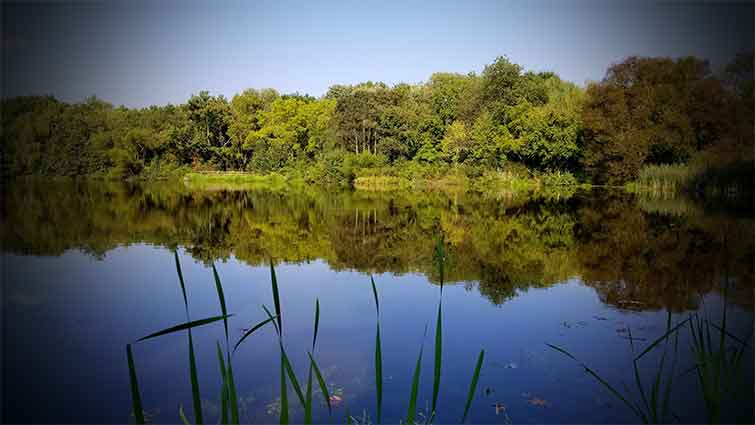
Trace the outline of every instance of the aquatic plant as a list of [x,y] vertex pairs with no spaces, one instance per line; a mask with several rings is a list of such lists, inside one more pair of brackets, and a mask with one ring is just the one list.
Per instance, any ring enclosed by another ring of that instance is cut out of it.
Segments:
[[[301,388],[285,348],[283,336],[283,313],[280,293],[274,265],[270,261],[270,275],[275,315],[264,304],[262,307],[267,317],[244,332],[232,348],[228,330],[228,318],[234,315],[228,313],[223,287],[216,266],[212,265],[213,276],[222,315],[190,321],[186,289],[178,256],[174,251],[174,258],[184,301],[187,321],[149,334],[137,340],[138,342],[186,330],[189,337],[189,360],[195,423],[200,424],[204,422],[193,342],[191,331],[193,328],[223,321],[226,342],[224,354],[220,341],[215,341],[221,382],[219,422],[223,424],[230,423],[235,425],[240,422],[237,395],[235,389],[232,365],[232,355],[252,334],[269,324],[273,325],[277,337],[280,353],[280,401],[279,424],[286,424],[290,422],[288,391],[289,382],[304,411],[304,422],[311,425],[313,417],[313,376],[316,381],[329,412],[332,413],[331,396],[326,382],[314,356],[319,328],[320,314],[320,302],[316,298],[313,336],[311,350],[307,352],[310,361],[305,392]],[[436,246],[435,256],[441,283],[435,334],[434,373],[432,396],[432,408],[424,420],[431,424],[437,413],[442,365],[442,298],[445,256],[442,238]],[[370,278],[376,310],[375,367],[377,406],[377,422],[382,423],[383,376],[380,331],[380,309],[378,293],[374,278]],[[134,416],[137,423],[142,425],[145,421],[133,353],[132,344],[127,344],[127,358]],[[413,373],[406,423],[415,424],[424,343],[422,342]],[[466,420],[476,388],[485,353],[483,349],[478,357],[470,387],[462,421]],[[179,406],[179,417],[184,424],[188,425],[190,421],[183,410],[183,406]],[[368,414],[365,408],[362,424],[368,421]],[[347,414],[347,422],[356,419]]]

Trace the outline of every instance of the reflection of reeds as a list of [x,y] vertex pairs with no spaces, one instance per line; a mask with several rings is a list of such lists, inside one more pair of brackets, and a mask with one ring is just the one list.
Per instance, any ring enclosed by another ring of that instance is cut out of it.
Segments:
[[663,197],[672,196],[682,190],[691,180],[696,175],[697,170],[690,165],[676,164],[664,164],[660,165],[648,165],[643,167],[640,171],[636,180],[628,185],[628,189],[634,192],[650,194],[656,197]]
[[[304,423],[312,424],[312,388],[314,375],[330,414],[332,410],[331,401],[326,382],[314,358],[320,315],[320,303],[316,299],[312,350],[307,353],[310,361],[306,391],[306,395],[302,391],[284,346],[282,312],[279,289],[274,267],[270,264],[271,284],[275,314],[263,305],[267,318],[245,331],[231,349],[227,319],[232,316],[227,310],[222,284],[216,268],[212,265],[213,273],[221,309],[221,315],[193,321],[189,320],[187,295],[178,255],[174,252],[175,264],[184,299],[187,321],[150,334],[141,338],[137,342],[186,330],[189,336],[190,373],[195,423],[203,423],[199,385],[191,329],[223,320],[226,339],[225,357],[219,341],[215,342],[222,384],[220,399],[220,424],[238,424],[240,420],[232,370],[232,354],[251,335],[268,324],[272,324],[276,333],[280,350],[280,375],[281,387],[279,424],[289,424],[288,387],[289,381],[304,411]],[[442,304],[439,300],[435,340],[435,358],[432,403],[432,409],[425,421],[431,424],[436,415],[440,386],[442,347]],[[382,419],[382,357],[380,335],[380,311],[378,293],[374,280],[371,276],[371,281],[377,316],[375,354],[375,366],[378,424]],[[142,425],[145,421],[133,353],[132,344],[126,344],[133,412],[137,423]],[[415,424],[423,348],[424,342],[420,348],[413,375],[406,424]],[[479,354],[470,386],[462,421],[466,420],[475,392],[484,356],[484,350]],[[440,240],[435,252],[441,281],[441,296],[442,300],[444,257],[443,244]],[[190,423],[183,409],[179,406],[179,417],[186,425]],[[369,422],[366,409],[362,421],[347,415],[347,421]]]

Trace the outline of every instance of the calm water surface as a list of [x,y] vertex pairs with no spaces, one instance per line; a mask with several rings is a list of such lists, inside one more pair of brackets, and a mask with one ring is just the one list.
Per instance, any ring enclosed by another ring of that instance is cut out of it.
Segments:
[[[321,315],[316,356],[332,392],[340,397],[330,418],[323,404],[315,412],[316,421],[345,423],[347,414],[375,416],[374,334],[376,320],[369,275],[373,275],[380,295],[384,385],[383,422],[397,422],[406,416],[414,362],[424,340],[425,347],[418,407],[427,415],[432,391],[434,330],[441,281],[432,258],[437,236],[444,234],[447,256],[443,303],[443,363],[437,423],[459,422],[478,352],[485,348],[485,360],[470,415],[470,423],[617,423],[638,422],[631,412],[577,365],[545,343],[566,348],[618,388],[628,387],[635,397],[629,329],[637,351],[664,333],[669,311],[675,323],[698,311],[718,321],[722,312],[724,286],[728,288],[729,330],[744,337],[752,330],[753,249],[755,223],[749,209],[711,209],[683,200],[641,199],[619,192],[598,191],[541,196],[485,196],[472,194],[331,192],[313,189],[296,191],[190,189],[181,183],[141,186],[85,182],[40,183],[6,183],[2,208],[3,316],[3,418],[5,423],[133,423],[125,346],[144,335],[187,320],[172,253],[178,251],[187,287],[190,317],[197,319],[221,314],[210,264],[216,264],[228,304],[232,344],[247,327],[267,317],[260,305],[273,305],[268,261],[274,260],[280,288],[286,348],[301,383],[306,379],[315,301],[320,299]],[[178,423],[180,405],[192,416],[186,333],[176,333],[133,345],[145,412],[154,423]],[[248,338],[232,360],[243,422],[274,423],[279,419],[279,353],[273,328],[267,327]],[[193,331],[206,422],[217,423],[220,388],[215,342],[224,340],[223,325],[220,321]],[[683,423],[706,420],[696,373],[683,373],[693,366],[687,331],[681,333],[671,404],[676,420]],[[726,409],[728,421],[752,419],[753,379],[752,352],[748,350],[740,387]],[[660,353],[650,352],[639,368],[648,386],[657,368]],[[290,389],[291,419],[301,421],[304,415]]]

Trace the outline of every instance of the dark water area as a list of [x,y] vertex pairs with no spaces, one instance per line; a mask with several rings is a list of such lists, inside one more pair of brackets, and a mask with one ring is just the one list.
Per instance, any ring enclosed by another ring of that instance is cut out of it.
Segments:
[[[636,355],[677,323],[695,313],[720,325],[726,300],[727,332],[741,340],[752,334],[754,219],[741,209],[710,209],[688,200],[642,198],[619,191],[597,190],[564,194],[487,196],[473,193],[342,192],[311,188],[304,190],[198,190],[177,182],[142,185],[66,181],[50,183],[9,182],[3,183],[2,234],[3,423],[133,423],[126,345],[153,332],[187,320],[173,252],[180,258],[192,320],[221,314],[212,267],[216,266],[227,302],[231,345],[251,326],[267,317],[261,306],[273,307],[269,262],[275,263],[285,329],[284,344],[300,383],[306,380],[316,298],[321,308],[316,355],[334,404],[331,417],[316,390],[314,422],[345,423],[347,415],[376,417],[375,309],[369,276],[373,277],[379,294],[383,365],[383,422],[395,424],[406,417],[415,362],[422,343],[424,347],[416,420],[423,423],[430,414],[433,380],[435,323],[439,299],[443,307],[441,383],[435,424],[460,421],[478,353],[484,348],[486,356],[467,420],[472,423],[636,423],[637,416],[576,362],[545,344],[563,347],[633,401],[641,402],[632,367]],[[192,418],[192,401],[186,332],[178,332],[132,345],[145,414],[152,423],[179,423],[179,405]],[[275,331],[269,325],[250,336],[232,357],[241,422],[277,423],[280,406],[280,354]],[[681,326],[673,371],[668,357],[663,376],[672,376],[669,421],[705,423],[707,412],[691,346],[689,326]],[[192,329],[205,422],[218,422],[221,388],[215,342],[226,343],[222,321]],[[752,348],[748,348],[724,404],[722,422],[752,422],[753,378]],[[662,349],[653,349],[638,362],[642,383],[649,392],[662,357]],[[442,234],[446,255],[442,292],[434,252]],[[291,389],[288,393],[292,423],[303,421],[303,411]],[[727,345],[736,350],[738,340],[727,338]]]

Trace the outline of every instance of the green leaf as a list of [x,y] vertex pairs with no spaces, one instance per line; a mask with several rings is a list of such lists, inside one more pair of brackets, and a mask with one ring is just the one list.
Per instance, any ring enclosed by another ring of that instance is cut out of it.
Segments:
[[127,344],[126,347],[129,372],[130,385],[132,398],[132,407],[135,418],[135,422],[138,424],[143,425],[145,422],[137,377],[135,368],[131,344]]
[[435,344],[434,367],[434,374],[433,387],[432,400],[431,417],[433,417],[437,411],[436,409],[439,392],[441,372],[442,350],[442,301],[439,302],[437,319],[436,324]]
[[184,281],[177,251],[173,251],[174,255],[175,264],[177,272],[179,278],[179,282],[182,290],[182,294],[184,299],[186,312],[188,319],[188,301],[187,294]]
[[[271,314],[271,313],[268,308],[264,305],[262,305],[263,310],[265,311],[267,315],[270,320],[274,320],[277,316]],[[279,338],[280,338],[281,335],[278,326],[277,322],[273,322],[273,324],[275,331]]]
[[281,349],[280,375],[281,385],[281,397],[279,424],[283,425],[289,423],[288,412],[287,385],[286,379],[285,364],[283,356],[283,352]]
[[421,370],[421,363],[423,352],[424,344],[422,344],[416,363],[415,368],[413,375],[412,382],[411,393],[409,403],[409,407],[406,421],[407,425],[414,425],[414,416],[415,418],[417,399],[419,386],[419,382]]
[[271,279],[272,289],[275,309],[278,323],[279,333],[282,337],[282,321],[280,301],[279,292],[276,275],[272,261],[270,263]]
[[469,390],[461,423],[464,423],[467,417],[476,389],[484,357],[484,350],[481,350],[478,356],[472,379]]
[[381,347],[380,330],[379,323],[377,323],[376,330],[375,359],[376,386],[377,402],[377,424],[379,425],[381,423],[382,413],[382,386],[383,382],[382,377],[382,358]]
[[311,352],[308,354],[310,358],[313,369],[322,393],[327,405],[329,413],[331,415],[332,411],[330,400],[330,396],[327,387],[326,383],[314,358]]
[[572,359],[582,367],[586,372],[592,376],[601,384],[626,405],[639,418],[643,420],[643,422],[648,422],[646,416],[635,406],[630,402],[618,391],[593,370],[578,360],[572,354],[565,350],[554,345],[546,344],[553,349],[558,351]]
[[193,340],[191,330],[188,330],[189,344],[189,353],[190,375],[192,390],[192,395],[195,418],[196,425],[201,425],[203,421],[200,392],[197,371],[195,355],[193,345]]
[[172,333],[197,327],[212,323],[233,316],[232,314],[225,316],[218,316],[197,320],[184,323],[167,328],[153,333],[141,338],[136,341],[139,342],[156,337]]
[[[214,263],[213,262],[212,267],[213,273],[219,300],[221,308],[222,315],[227,317],[226,301],[224,295],[221,282]],[[224,327],[226,336],[227,346],[229,340],[228,323],[226,318],[224,321]]]
[[184,405],[179,405],[179,415],[184,425],[191,425],[190,421],[187,418],[184,411],[183,406]]
[[654,341],[644,350],[637,356],[636,355],[635,360],[638,360],[651,350],[662,341],[664,341],[670,334],[674,332],[678,329],[690,319],[685,319],[666,332],[664,334]]
[[309,367],[307,383],[305,398],[305,405],[304,424],[312,424],[312,382],[313,374],[311,360],[310,362],[310,367]]
[[244,333],[239,340],[235,345],[233,349],[233,352],[235,352],[240,344],[249,336],[256,331],[265,325],[269,323],[275,319],[275,317],[269,317],[269,318],[262,321],[251,328]]
[[220,345],[218,341],[216,341],[217,354],[221,377],[222,381],[221,398],[221,408],[220,412],[221,416],[220,423],[222,425],[228,424],[228,391],[227,372],[226,370],[222,352]]
[[300,386],[294,372],[284,348],[283,347],[282,343],[280,344],[282,356],[287,373],[290,380],[297,396],[302,406],[305,407],[305,400]]
[[315,320],[314,323],[314,330],[312,346],[312,350],[314,353],[318,333],[319,323],[320,313],[320,309],[319,298],[316,298]]
[[238,425],[240,420],[239,415],[238,405],[233,372],[230,354],[227,354],[228,363],[227,372],[228,393],[229,397],[232,424]]
[[375,283],[373,278],[374,277],[370,276],[373,293],[376,309],[376,311],[379,318],[379,305],[378,296]]

